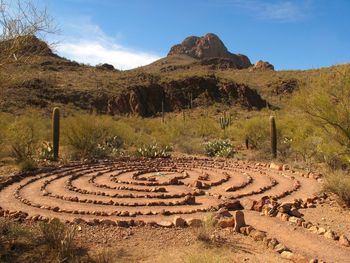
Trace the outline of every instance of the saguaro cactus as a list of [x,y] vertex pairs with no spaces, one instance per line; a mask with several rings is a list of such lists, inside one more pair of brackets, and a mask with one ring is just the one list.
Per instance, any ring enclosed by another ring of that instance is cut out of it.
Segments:
[[226,116],[226,112],[225,111],[223,117],[220,117],[220,123],[221,129],[225,130],[227,127],[231,125],[232,118],[230,117],[232,116]]
[[275,158],[277,157],[277,134],[275,118],[272,116],[270,116],[270,125],[271,143],[271,147],[272,157]]
[[55,107],[53,111],[52,121],[53,141],[53,158],[56,162],[58,160],[59,152],[59,146],[60,128],[60,117],[59,108]]
[[162,123],[165,123],[165,118],[164,105],[164,101],[163,99],[161,103],[162,117]]

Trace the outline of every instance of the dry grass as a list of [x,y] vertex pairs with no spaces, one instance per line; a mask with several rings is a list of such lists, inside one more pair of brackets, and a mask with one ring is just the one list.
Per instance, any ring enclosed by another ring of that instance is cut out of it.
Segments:
[[327,192],[328,191],[332,192],[338,195],[345,204],[350,207],[350,174],[340,171],[334,171],[336,172],[331,172],[327,173],[325,179],[324,188]]

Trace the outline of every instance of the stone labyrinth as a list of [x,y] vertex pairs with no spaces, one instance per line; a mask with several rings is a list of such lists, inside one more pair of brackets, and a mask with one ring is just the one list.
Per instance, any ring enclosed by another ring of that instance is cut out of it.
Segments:
[[186,220],[201,218],[207,213],[216,211],[222,207],[229,209],[237,209],[242,208],[237,200],[243,203],[245,199],[259,199],[264,196],[272,196],[282,201],[292,200],[311,196],[318,182],[303,174],[293,171],[284,171],[269,168],[268,164],[252,163],[241,161],[221,161],[209,159],[168,158],[170,159],[126,159],[88,164],[77,164],[39,171],[35,174],[24,174],[16,176],[4,183],[0,184],[0,197],[1,215],[32,220],[48,220],[52,218],[58,218],[67,222],[85,222],[89,224],[98,224],[102,223],[123,226],[150,224],[171,225],[174,217],[181,217]]

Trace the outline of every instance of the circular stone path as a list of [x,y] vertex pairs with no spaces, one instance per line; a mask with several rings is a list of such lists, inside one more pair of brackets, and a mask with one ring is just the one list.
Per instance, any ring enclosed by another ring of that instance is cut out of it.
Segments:
[[230,161],[207,159],[171,158],[169,159],[125,159],[88,164],[64,166],[30,175],[18,175],[0,185],[0,205],[6,214],[25,213],[27,219],[38,220],[43,220],[51,218],[58,218],[64,221],[78,221],[82,219],[91,224],[103,221],[121,225],[136,225],[146,223],[151,223],[171,222],[175,216],[180,216],[184,219],[201,218],[207,213],[216,211],[221,207],[233,207],[236,200],[242,201],[247,198],[258,199],[264,196],[272,196],[282,201],[291,201],[297,198],[311,197],[320,189],[320,185],[316,180],[303,177],[300,172],[271,169],[265,164],[253,163],[241,161]]

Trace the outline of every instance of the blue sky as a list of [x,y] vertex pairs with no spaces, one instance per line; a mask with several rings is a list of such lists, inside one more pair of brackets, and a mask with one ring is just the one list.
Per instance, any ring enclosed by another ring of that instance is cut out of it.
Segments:
[[105,63],[110,63],[121,69],[127,69],[147,64],[166,55],[171,46],[180,42],[186,37],[192,35],[200,36],[210,32],[217,34],[231,52],[245,54],[254,62],[260,59],[268,61],[275,65],[275,69],[303,69],[316,68],[343,63],[350,63],[350,0],[269,0],[263,1],[255,0],[125,0],[37,0],[41,5],[46,5],[50,14],[55,18],[61,29],[60,35],[54,36],[49,36],[49,40],[54,40],[59,42],[56,49],[59,54],[71,59],[90,64]]

